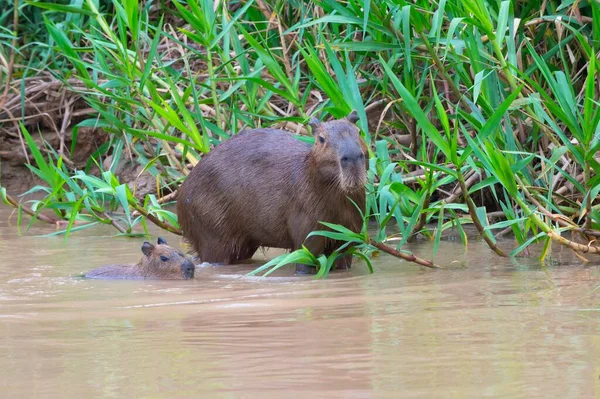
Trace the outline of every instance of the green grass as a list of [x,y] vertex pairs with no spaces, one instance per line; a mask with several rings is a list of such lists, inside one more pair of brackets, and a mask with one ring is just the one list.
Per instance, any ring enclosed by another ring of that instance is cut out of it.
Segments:
[[[371,152],[366,216],[378,226],[373,236],[363,231],[358,239],[345,232],[346,240],[359,240],[361,254],[369,254],[388,239],[389,226],[400,236],[393,250],[419,235],[434,241],[436,251],[444,230],[455,227],[464,236],[463,224],[473,224],[490,247],[500,256],[516,255],[534,243],[553,240],[581,252],[599,252],[593,240],[600,228],[599,178],[600,118],[597,78],[600,66],[595,57],[600,43],[600,5],[596,2],[528,2],[469,0],[415,1],[305,1],[218,2],[194,0],[167,2],[163,9],[151,10],[132,0],[105,2],[72,0],[61,4],[32,2],[21,9],[24,20],[31,14],[46,27],[28,33],[39,39],[21,41],[21,57],[35,50],[46,55],[38,65],[64,80],[75,77],[81,84],[79,91],[94,111],[80,126],[100,126],[112,139],[95,158],[98,165],[105,156],[122,157],[127,152],[154,174],[162,193],[175,189],[190,169],[185,160],[198,160],[215,145],[246,127],[268,126],[301,128],[311,115],[340,118],[354,109]],[[68,168],[54,150],[45,158],[28,138],[35,161],[34,171],[44,182],[45,199],[32,204],[36,210],[48,209],[69,222],[66,235],[77,220],[112,223],[122,234],[132,234],[136,225],[150,220],[176,232],[176,216],[153,196],[138,200],[108,169],[96,177]],[[299,259],[317,266],[324,277],[333,261],[300,251],[267,265],[277,267]],[[510,228],[515,238],[514,248],[498,248],[495,233]],[[373,116],[368,106],[379,100],[387,112]],[[502,212],[502,220],[491,224],[488,212]],[[560,235],[567,229],[577,234],[573,242]],[[2,30],[0,40],[9,43],[11,36]]]

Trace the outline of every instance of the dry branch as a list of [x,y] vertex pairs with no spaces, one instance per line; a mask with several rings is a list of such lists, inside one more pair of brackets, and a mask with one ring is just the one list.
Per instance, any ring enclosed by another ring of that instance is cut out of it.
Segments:
[[426,267],[438,269],[442,268],[430,261],[417,257],[412,254],[408,254],[400,252],[393,248],[382,243],[379,243],[373,240],[369,240],[369,244],[377,248],[382,251],[387,253],[391,255]]
[[18,209],[19,207],[27,214],[43,222],[50,224],[57,224],[59,220],[50,217],[44,214],[37,212],[33,211],[31,208],[19,203],[15,198],[8,194],[6,194],[6,199],[11,206]]

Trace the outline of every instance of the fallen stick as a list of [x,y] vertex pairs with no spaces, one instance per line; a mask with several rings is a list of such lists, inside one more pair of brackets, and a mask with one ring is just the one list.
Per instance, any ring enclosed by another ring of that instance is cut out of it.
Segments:
[[426,267],[438,269],[443,268],[439,266],[430,261],[423,259],[417,257],[412,254],[406,254],[399,251],[393,248],[382,243],[379,243],[369,239],[369,244],[377,248],[382,251],[387,253],[391,255]]
[[50,217],[41,213],[37,213],[30,208],[24,205],[19,203],[16,199],[9,194],[5,192],[5,197],[9,205],[13,206],[13,207],[17,208],[21,207],[22,210],[27,214],[41,221],[45,222],[49,224],[56,224],[59,220]]

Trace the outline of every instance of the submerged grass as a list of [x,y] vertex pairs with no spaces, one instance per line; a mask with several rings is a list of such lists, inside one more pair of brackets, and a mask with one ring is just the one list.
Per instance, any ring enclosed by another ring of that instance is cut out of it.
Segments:
[[[20,22],[31,14],[46,27],[30,33],[38,42],[21,33],[17,48],[9,46],[15,36],[1,31],[0,72],[8,88],[0,101],[22,92],[19,74],[45,69],[70,86],[91,107],[87,118],[73,127],[72,152],[79,127],[99,127],[111,137],[91,161],[101,170],[96,176],[65,164],[68,149],[39,148],[22,123],[19,130],[33,156],[31,170],[46,183],[31,190],[43,192],[44,199],[21,205],[3,190],[4,201],[36,216],[49,209],[53,220],[67,220],[66,235],[80,222],[110,223],[122,234],[133,234],[135,226],[150,221],[178,233],[177,217],[169,210],[173,192],[195,163],[215,145],[246,127],[274,126],[305,134],[304,124],[311,115],[341,117],[356,109],[371,152],[366,219],[374,220],[377,232],[354,234],[329,225],[326,233],[359,244],[353,251],[367,261],[372,251],[386,251],[424,265],[435,265],[431,261],[416,259],[400,248],[418,235],[433,240],[436,253],[443,231],[455,227],[467,243],[463,225],[472,223],[486,243],[500,256],[515,256],[539,241],[548,249],[553,241],[582,253],[598,254],[600,230],[599,175],[600,123],[597,50],[600,43],[600,7],[599,2],[447,0],[433,1],[302,1],[264,0],[223,2],[202,0],[174,1],[162,5],[126,0],[73,0],[60,3],[30,2],[21,8]],[[156,178],[157,194],[138,199],[127,184],[119,182],[114,172],[120,159],[127,156],[141,164]],[[317,258],[303,249],[265,264],[258,272],[296,261],[318,266],[320,278],[326,276],[337,254]],[[499,248],[496,237],[509,231],[515,236],[515,248]],[[19,54],[11,68],[9,54]],[[110,154],[112,161],[107,168],[102,161]],[[29,58],[44,53],[40,61]]]

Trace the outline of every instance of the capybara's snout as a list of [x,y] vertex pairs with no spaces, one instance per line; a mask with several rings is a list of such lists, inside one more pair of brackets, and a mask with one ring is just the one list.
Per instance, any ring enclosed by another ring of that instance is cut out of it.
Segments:
[[184,279],[193,279],[195,274],[195,266],[192,261],[191,262],[188,258],[181,266],[181,271]]

